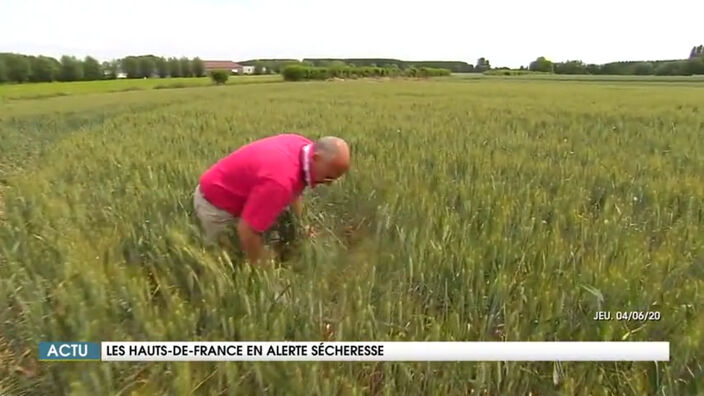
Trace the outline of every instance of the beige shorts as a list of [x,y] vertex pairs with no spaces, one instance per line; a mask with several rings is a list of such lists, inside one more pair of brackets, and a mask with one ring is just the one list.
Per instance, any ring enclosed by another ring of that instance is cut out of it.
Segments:
[[201,191],[198,184],[193,194],[193,201],[195,212],[200,221],[202,227],[205,234],[205,242],[209,244],[216,244],[219,236],[225,232],[229,226],[233,226],[236,222],[236,218],[227,212],[214,206],[206,200]]

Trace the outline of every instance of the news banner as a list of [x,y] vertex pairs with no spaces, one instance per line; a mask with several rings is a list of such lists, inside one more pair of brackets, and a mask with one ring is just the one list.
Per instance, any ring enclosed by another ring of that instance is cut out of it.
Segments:
[[39,342],[39,360],[46,361],[247,361],[487,361],[669,361],[670,342],[452,342],[236,342],[108,342]]

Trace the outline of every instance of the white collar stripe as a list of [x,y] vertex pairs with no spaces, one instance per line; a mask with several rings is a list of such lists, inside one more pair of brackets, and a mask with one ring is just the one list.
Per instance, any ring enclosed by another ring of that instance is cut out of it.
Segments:
[[313,144],[309,144],[303,147],[303,168],[307,185],[312,186],[311,174],[310,173],[310,165],[309,152],[312,145]]

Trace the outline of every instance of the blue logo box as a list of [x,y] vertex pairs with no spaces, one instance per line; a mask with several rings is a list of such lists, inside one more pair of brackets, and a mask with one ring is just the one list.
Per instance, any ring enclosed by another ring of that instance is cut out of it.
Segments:
[[100,343],[86,342],[39,342],[39,361],[101,361],[101,347]]

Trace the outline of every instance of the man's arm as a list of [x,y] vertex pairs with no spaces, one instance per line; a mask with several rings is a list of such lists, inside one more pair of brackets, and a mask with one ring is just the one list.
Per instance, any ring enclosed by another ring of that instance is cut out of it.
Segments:
[[299,195],[293,202],[291,205],[294,212],[299,219],[302,217],[303,210],[302,195]]
[[250,260],[252,264],[262,264],[269,258],[263,242],[263,238],[262,234],[274,224],[277,218],[290,201],[290,193],[281,185],[274,181],[268,180],[264,180],[252,190],[243,209],[237,228],[241,246]]
[[256,231],[244,220],[240,219],[237,226],[237,231],[241,246],[250,262],[253,264],[261,264],[267,259],[264,248],[261,234]]

